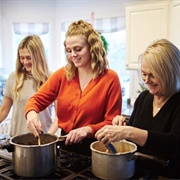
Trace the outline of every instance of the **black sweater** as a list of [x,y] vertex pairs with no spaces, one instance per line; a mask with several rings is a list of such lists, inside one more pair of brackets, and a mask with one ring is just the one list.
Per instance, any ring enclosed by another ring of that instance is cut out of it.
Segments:
[[135,102],[134,109],[129,121],[129,125],[143,129],[148,130],[148,138],[146,144],[142,147],[138,146],[138,151],[141,152],[159,157],[170,160],[170,164],[169,164],[168,168],[163,169],[161,174],[174,178],[180,178],[180,170],[178,170],[179,165],[180,161],[180,93],[173,95],[164,105],[157,114],[153,118],[153,100],[154,96],[147,91],[143,91],[139,96]]

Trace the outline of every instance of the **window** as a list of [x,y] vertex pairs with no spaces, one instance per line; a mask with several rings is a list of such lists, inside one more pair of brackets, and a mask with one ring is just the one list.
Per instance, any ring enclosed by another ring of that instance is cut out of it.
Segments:
[[124,30],[120,30],[122,31],[107,33],[102,33],[102,34],[105,38],[108,44],[108,56],[109,64],[110,68],[116,71],[119,76],[121,84],[122,90],[123,101],[125,101],[125,103],[130,96],[129,88],[130,90],[130,72],[126,70],[125,55],[125,50],[126,43],[125,45],[126,39],[126,31]]
[[39,35],[43,43],[45,50],[47,60],[48,62],[49,56],[50,39],[49,28],[49,24],[47,23],[14,23],[13,26],[13,35],[12,33],[13,41],[13,66],[12,71],[15,70],[15,65],[17,53],[18,46],[22,39],[29,35],[35,35],[33,34]]

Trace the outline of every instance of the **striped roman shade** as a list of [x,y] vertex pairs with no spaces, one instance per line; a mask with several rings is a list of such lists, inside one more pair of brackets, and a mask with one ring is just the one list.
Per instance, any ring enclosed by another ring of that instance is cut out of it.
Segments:
[[[105,33],[116,32],[121,30],[125,28],[125,17],[111,17],[109,18],[100,18],[94,19],[93,23],[94,23],[93,25],[96,30],[101,33]],[[73,21],[69,22],[71,21],[67,22],[63,22],[61,26],[63,31],[66,32],[68,28],[68,27],[72,22]],[[90,20],[86,20],[84,21],[90,22]]]
[[45,34],[49,32],[49,24],[47,23],[13,23],[13,30],[16,34],[27,35],[34,35],[32,34],[40,35]]

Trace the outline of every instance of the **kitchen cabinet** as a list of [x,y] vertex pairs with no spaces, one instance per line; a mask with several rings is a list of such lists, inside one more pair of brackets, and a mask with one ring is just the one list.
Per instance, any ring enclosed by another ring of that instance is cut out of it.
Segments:
[[150,0],[148,1],[143,1],[136,3],[132,3],[126,4],[126,69],[131,70],[130,85],[130,96],[132,103],[137,98],[138,94],[137,92],[140,88],[139,83],[141,83],[140,68],[138,57],[146,48],[150,44],[155,40],[165,38],[169,40],[173,43],[180,49],[180,25],[179,21],[180,15],[180,0]]
[[[138,69],[139,67],[138,58],[141,53],[145,50],[147,46],[155,40],[162,38],[168,38],[169,12],[169,5],[170,1],[169,0],[159,1],[155,0],[157,1],[144,1],[136,3],[127,4],[126,7],[126,69]],[[177,12],[176,11],[173,15],[174,17]],[[173,24],[176,22],[172,22]],[[179,11],[178,8],[177,11]]]

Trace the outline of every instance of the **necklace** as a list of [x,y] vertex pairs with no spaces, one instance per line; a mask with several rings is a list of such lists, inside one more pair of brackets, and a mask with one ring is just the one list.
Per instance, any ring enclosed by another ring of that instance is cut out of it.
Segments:
[[156,98],[156,100],[155,100],[154,98],[154,105],[158,112],[166,102],[168,99],[165,99],[159,102],[159,106]]
[[153,104],[153,118],[158,112],[159,114],[159,112],[161,108],[162,107],[158,107],[156,104],[156,101],[154,99]]

